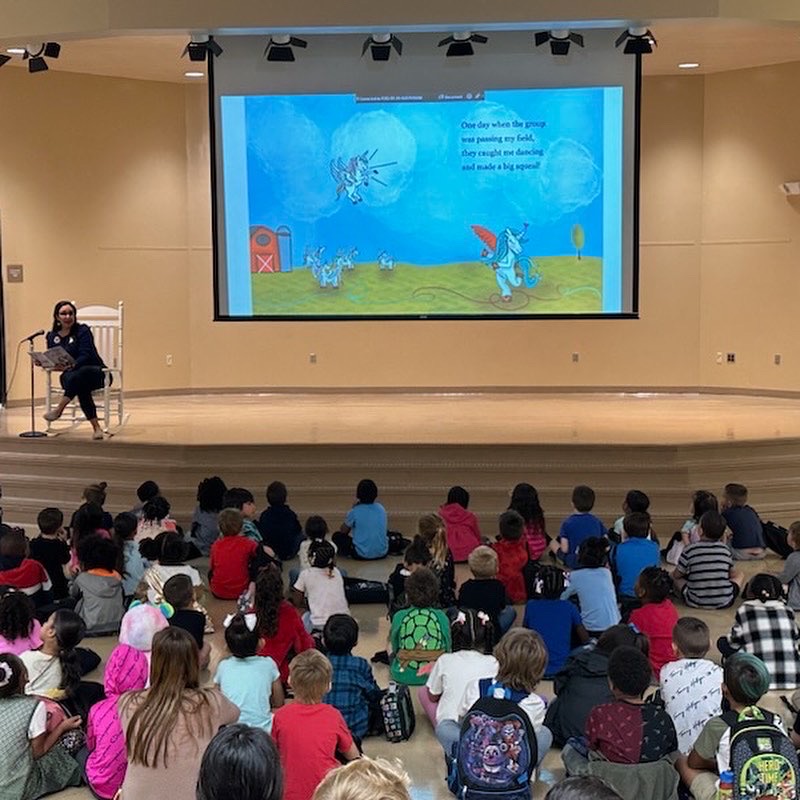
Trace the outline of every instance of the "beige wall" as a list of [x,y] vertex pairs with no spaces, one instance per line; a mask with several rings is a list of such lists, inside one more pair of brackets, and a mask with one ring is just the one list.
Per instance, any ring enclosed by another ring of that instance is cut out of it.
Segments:
[[[504,386],[757,387],[800,391],[799,350],[790,313],[797,286],[799,208],[777,193],[777,183],[800,177],[800,149],[795,146],[800,112],[790,104],[800,77],[800,63],[720,75],[652,78],[644,83],[640,319],[627,321],[394,322],[213,323],[207,119],[204,88],[53,73],[36,77],[7,69],[0,82],[0,106],[15,122],[0,127],[0,211],[2,215],[3,263],[24,263],[25,283],[5,284],[7,355],[12,362],[15,341],[46,323],[52,303],[63,295],[81,303],[126,301],[126,385],[135,390],[242,387],[423,387]],[[716,351],[736,351],[737,364],[717,366]],[[24,373],[16,378],[11,398],[25,396]],[[784,366],[772,366],[773,352],[783,353]],[[172,353],[175,365],[166,367],[165,354]],[[308,364],[311,351],[318,355],[317,365]],[[575,350],[582,355],[577,365],[570,360]]]

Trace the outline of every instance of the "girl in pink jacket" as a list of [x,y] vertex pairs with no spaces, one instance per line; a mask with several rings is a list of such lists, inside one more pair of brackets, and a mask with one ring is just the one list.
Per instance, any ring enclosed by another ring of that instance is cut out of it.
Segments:
[[446,504],[440,507],[439,514],[445,522],[448,547],[452,553],[454,562],[464,562],[475,547],[483,544],[477,519],[473,513],[467,510],[469,503],[470,496],[465,488],[458,486],[454,486],[449,490]]

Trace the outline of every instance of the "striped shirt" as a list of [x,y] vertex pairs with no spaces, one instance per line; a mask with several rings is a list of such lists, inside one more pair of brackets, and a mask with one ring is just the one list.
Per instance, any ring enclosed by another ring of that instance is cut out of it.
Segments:
[[730,579],[730,573],[733,566],[733,559],[729,549],[723,542],[702,540],[685,548],[678,561],[678,572],[686,576],[686,585],[684,591],[684,598],[688,606],[707,608],[723,608],[729,606],[734,597],[734,586]]

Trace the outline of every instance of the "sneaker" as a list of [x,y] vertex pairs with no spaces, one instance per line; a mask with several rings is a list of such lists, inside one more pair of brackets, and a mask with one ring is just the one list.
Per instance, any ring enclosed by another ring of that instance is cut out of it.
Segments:
[[102,430],[103,429],[96,429],[93,431],[92,438],[94,440],[103,440],[104,438],[104,434]]

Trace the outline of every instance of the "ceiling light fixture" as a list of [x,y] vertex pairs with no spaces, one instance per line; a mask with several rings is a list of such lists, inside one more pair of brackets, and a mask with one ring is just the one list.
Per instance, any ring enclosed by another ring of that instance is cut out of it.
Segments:
[[371,56],[373,61],[388,61],[391,53],[391,49],[394,48],[398,56],[402,55],[403,44],[397,36],[389,33],[376,33],[367,38],[364,42],[362,48],[362,57],[366,54],[367,50],[371,49]]
[[223,50],[219,44],[209,34],[193,34],[189,42],[184,49],[182,53],[182,57],[188,54],[190,62],[205,62],[209,53],[216,57],[220,56]]
[[700,67],[700,63],[696,62],[685,62],[677,64],[679,69],[695,69]]
[[657,42],[653,34],[647,27],[631,27],[622,32],[615,41],[615,47],[619,47],[625,41],[624,53],[638,55],[648,54],[652,53],[654,46],[657,46]]
[[438,42],[438,48],[447,45],[446,57],[470,56],[474,55],[473,43],[485,44],[488,40],[486,36],[468,31],[456,32]]
[[290,35],[275,35],[270,38],[264,52],[268,61],[275,62],[295,62],[294,47],[307,48],[308,44],[307,41]]
[[548,42],[550,43],[551,54],[554,56],[567,56],[572,43],[582,48],[584,47],[584,38],[581,34],[575,33],[565,29],[558,29],[556,30],[537,32],[534,38],[535,44],[537,47]]
[[22,56],[26,52],[25,48],[21,47],[10,47],[12,48],[7,48],[6,53],[13,55],[17,55]]
[[33,73],[45,71],[49,69],[45,57],[55,59],[59,58],[61,49],[61,45],[56,42],[48,42],[35,45],[28,45],[23,54],[23,59],[28,61],[28,65],[29,73]]
[[195,79],[204,77],[205,73],[198,71],[188,71],[184,73],[184,77]]

